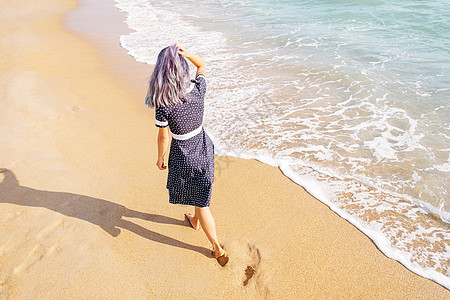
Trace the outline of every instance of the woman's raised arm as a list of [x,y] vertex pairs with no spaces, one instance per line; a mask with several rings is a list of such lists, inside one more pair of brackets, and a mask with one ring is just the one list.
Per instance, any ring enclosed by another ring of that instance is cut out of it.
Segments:
[[184,47],[178,44],[176,44],[176,46],[179,50],[178,53],[192,62],[197,68],[196,76],[200,74],[206,76],[206,68],[205,63],[203,59],[197,55],[193,54],[187,52]]

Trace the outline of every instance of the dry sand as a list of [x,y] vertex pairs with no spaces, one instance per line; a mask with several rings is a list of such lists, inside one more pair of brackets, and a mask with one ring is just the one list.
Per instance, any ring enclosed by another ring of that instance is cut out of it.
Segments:
[[[386,257],[366,236],[280,173],[279,169],[255,161],[216,156],[216,161],[229,166],[216,173],[211,208],[216,220],[219,237],[230,254],[231,261],[224,269],[208,256],[209,243],[203,232],[192,231],[182,214],[193,208],[169,204],[165,184],[167,173],[156,168],[156,130],[153,111],[143,105],[146,78],[151,67],[132,61],[117,44],[117,35],[124,25],[117,26],[119,12],[96,10],[106,38],[96,38],[95,34],[81,37],[64,29],[64,13],[78,7],[75,0],[10,1],[0,0],[0,142],[0,276],[0,299],[61,298],[107,298],[111,299],[172,298],[191,297],[204,299],[219,298],[239,299],[262,298],[450,298],[448,290],[409,271],[399,263]],[[89,26],[82,20],[79,27],[101,29],[93,23]],[[109,0],[104,5],[113,5]],[[79,18],[76,14],[67,17]]]

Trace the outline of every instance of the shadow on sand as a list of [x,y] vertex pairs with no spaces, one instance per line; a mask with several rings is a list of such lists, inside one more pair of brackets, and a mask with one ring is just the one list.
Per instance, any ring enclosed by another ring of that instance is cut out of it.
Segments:
[[8,203],[25,206],[36,207],[43,207],[67,216],[77,218],[99,226],[104,230],[114,237],[118,236],[121,232],[121,228],[134,233],[152,241],[197,252],[209,256],[210,251],[206,248],[192,245],[164,235],[147,229],[132,222],[122,219],[122,217],[137,218],[153,222],[190,227],[184,220],[180,220],[165,216],[154,214],[145,213],[129,209],[125,206],[104,200],[87,196],[69,193],[38,190],[22,186],[20,184],[13,172],[8,169],[0,168],[0,172],[4,177],[2,182],[0,182],[0,203]]

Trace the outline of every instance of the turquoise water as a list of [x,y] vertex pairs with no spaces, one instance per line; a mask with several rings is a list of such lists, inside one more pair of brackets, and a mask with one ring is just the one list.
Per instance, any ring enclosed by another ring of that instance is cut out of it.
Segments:
[[[121,45],[138,60],[154,64],[159,49],[177,41],[204,57],[208,65],[208,90],[205,117],[205,128],[214,140],[218,154],[258,159],[269,164],[279,166],[284,173],[370,237],[387,256],[394,258],[415,272],[450,287],[450,183],[450,1],[205,1],[180,1],[116,0],[119,8],[127,13],[127,25],[136,31],[121,38]],[[216,177],[227,166],[216,161]]]

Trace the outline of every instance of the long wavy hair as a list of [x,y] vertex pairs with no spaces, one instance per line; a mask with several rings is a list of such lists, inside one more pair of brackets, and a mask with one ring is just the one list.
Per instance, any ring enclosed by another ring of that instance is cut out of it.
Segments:
[[174,104],[179,104],[186,100],[187,102],[187,91],[190,85],[189,66],[186,60],[178,53],[178,49],[174,43],[173,45],[163,48],[159,54],[153,72],[149,81],[149,85],[146,97],[144,102],[150,107],[163,107]]

